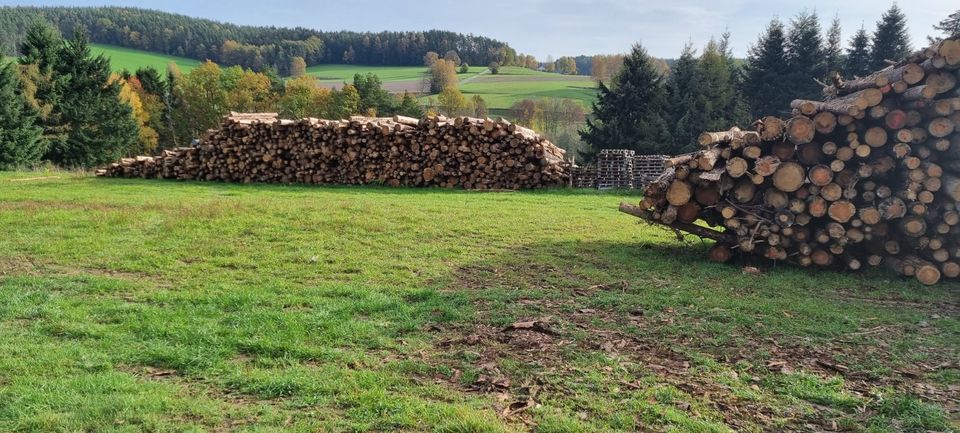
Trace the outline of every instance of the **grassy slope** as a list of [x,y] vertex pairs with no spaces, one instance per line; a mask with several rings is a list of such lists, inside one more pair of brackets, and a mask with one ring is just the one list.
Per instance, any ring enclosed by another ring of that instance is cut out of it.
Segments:
[[[331,64],[327,65],[319,65],[308,68],[308,74],[316,76],[321,82],[351,82],[355,74],[359,73],[363,74],[370,73],[376,74],[383,82],[402,81],[420,81],[427,69],[423,67],[357,66],[359,65],[342,65]],[[459,79],[464,79],[475,75],[487,69],[483,67],[470,67],[468,73],[458,74]]]
[[[595,85],[589,77],[581,76],[565,76],[515,67],[503,67],[498,75],[485,74],[461,86],[461,91],[469,97],[477,93],[486,100],[489,108],[502,109],[510,108],[513,104],[523,99],[544,97],[573,99],[588,108],[596,93]],[[351,65],[319,65],[307,69],[309,73],[328,83],[351,82],[354,74],[371,72],[377,74],[384,83],[406,81],[419,83],[426,68],[420,67],[371,67]],[[457,75],[463,80],[476,75],[487,68],[481,67],[471,67],[469,73]]]
[[509,108],[520,100],[532,98],[565,98],[575,100],[586,108],[594,100],[596,93],[596,86],[590,78],[585,76],[567,76],[537,71],[516,67],[503,67],[498,75],[484,75],[460,87],[461,91],[468,97],[477,94],[484,98],[490,108],[501,109]]
[[[495,193],[405,189],[257,186],[98,179],[67,174],[0,173],[0,340],[0,431],[413,431],[483,433],[528,430],[521,421],[537,424],[541,433],[659,431],[713,432],[775,430],[836,422],[852,431],[945,431],[948,422],[936,403],[923,403],[895,370],[914,371],[935,391],[960,384],[960,369],[920,369],[959,357],[958,284],[929,288],[879,274],[861,276],[781,267],[756,276],[742,274],[739,267],[701,261],[702,245],[682,249],[669,233],[639,225],[615,210],[621,195],[571,192]],[[559,335],[499,331],[506,324],[529,319],[546,319]],[[812,355],[850,370],[846,377],[807,361]],[[506,417],[497,416],[523,406],[529,398],[539,404]]]
[[167,71],[168,64],[172,62],[177,64],[182,73],[186,73],[199,66],[200,62],[196,60],[119,47],[109,45],[97,44],[91,44],[91,49],[94,55],[102,54],[111,59],[111,67],[116,71],[126,70],[133,72],[142,67],[151,66],[163,73]]

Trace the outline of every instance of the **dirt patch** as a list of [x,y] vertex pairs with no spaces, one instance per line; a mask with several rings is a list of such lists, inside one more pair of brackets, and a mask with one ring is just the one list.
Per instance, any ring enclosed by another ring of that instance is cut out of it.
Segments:
[[83,268],[64,266],[39,260],[24,256],[16,257],[0,257],[0,277],[24,275],[29,276],[80,276],[85,275],[126,280],[131,281],[156,280],[157,276],[139,273],[97,268]]
[[[574,379],[583,373],[572,366],[575,357],[591,353],[602,353],[628,364],[642,366],[642,371],[683,391],[721,414],[726,424],[734,428],[773,428],[775,420],[788,420],[788,426],[779,429],[803,431],[812,423],[829,428],[838,414],[837,410],[813,404],[814,414],[794,412],[794,407],[773,407],[763,398],[754,400],[741,398],[731,386],[704,372],[690,355],[706,356],[722,365],[723,374],[746,374],[739,383],[758,392],[761,378],[771,374],[788,374],[800,371],[825,378],[841,375],[844,379],[845,391],[867,397],[879,387],[889,387],[936,403],[949,413],[960,413],[960,386],[933,383],[927,376],[949,369],[957,369],[958,351],[947,348],[917,347],[925,356],[925,362],[894,369],[889,375],[857,370],[853,365],[900,366],[905,362],[890,349],[908,332],[905,328],[879,327],[866,329],[827,341],[806,342],[749,335],[718,347],[704,344],[701,339],[678,337],[664,329],[671,323],[670,311],[656,312],[632,311],[626,314],[602,309],[579,308],[598,291],[628,291],[625,281],[580,288],[558,288],[549,284],[546,275],[563,270],[531,262],[521,272],[524,281],[516,281],[516,270],[508,278],[502,268],[479,266],[461,268],[449,291],[471,291],[515,286],[554,291],[559,295],[514,301],[522,310],[536,311],[536,315],[506,327],[492,326],[498,313],[490,302],[480,297],[475,302],[477,319],[475,324],[451,329],[436,328],[436,344],[447,357],[436,361],[456,367],[453,376],[447,379],[468,391],[493,394],[500,416],[532,422],[526,414],[528,408],[541,398],[561,399],[573,391],[566,387],[564,378]],[[503,361],[525,365],[533,374],[518,376]],[[623,382],[619,386],[628,390],[642,390],[643,384]],[[623,331],[631,327],[644,329],[642,337]],[[475,377],[465,380],[461,368],[475,370]],[[918,303],[918,309],[938,309],[937,305]],[[939,314],[951,314],[949,304]]]

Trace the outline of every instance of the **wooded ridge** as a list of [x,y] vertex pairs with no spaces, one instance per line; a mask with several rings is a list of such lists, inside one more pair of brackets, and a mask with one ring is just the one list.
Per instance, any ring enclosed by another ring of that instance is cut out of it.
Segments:
[[301,57],[310,65],[325,63],[339,63],[369,65],[418,66],[423,64],[423,56],[430,51],[441,53],[454,49],[463,61],[477,65],[486,65],[494,61],[509,65],[516,60],[516,52],[506,43],[485,37],[438,30],[415,32],[376,32],[323,31],[298,27],[244,26],[152,10],[126,7],[18,7],[0,7],[0,54],[14,55],[28,28],[38,20],[47,21],[66,35],[72,35],[75,28],[84,27],[94,42],[190,58],[202,61],[209,60],[229,66],[237,65],[260,71],[269,66],[286,75],[292,58]]

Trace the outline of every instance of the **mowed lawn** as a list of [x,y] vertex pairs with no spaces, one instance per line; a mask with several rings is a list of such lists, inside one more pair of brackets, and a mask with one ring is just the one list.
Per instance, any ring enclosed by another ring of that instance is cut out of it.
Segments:
[[[278,186],[107,179],[67,173],[0,173],[0,432],[174,432],[193,431],[290,432],[699,432],[768,431],[939,432],[957,429],[960,392],[960,284],[949,283],[930,288],[877,271],[861,275],[753,263],[713,264],[702,259],[708,245],[692,240],[682,245],[672,233],[641,224],[615,210],[621,200],[639,201],[628,194],[567,191],[491,193],[363,187]],[[743,265],[759,266],[761,274],[742,272]]]
[[201,62],[191,59],[180,57],[164,55],[151,52],[100,44],[91,44],[91,50],[94,56],[101,54],[110,59],[112,70],[117,71],[127,70],[132,73],[138,69],[144,67],[152,67],[165,74],[170,63],[175,63],[182,73],[187,73],[199,66]]

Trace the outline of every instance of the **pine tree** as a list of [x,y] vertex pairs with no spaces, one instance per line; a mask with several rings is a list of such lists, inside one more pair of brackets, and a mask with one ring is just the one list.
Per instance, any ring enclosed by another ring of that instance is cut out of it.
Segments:
[[842,41],[842,37],[839,16],[835,16],[827,33],[826,44],[824,48],[824,57],[825,69],[828,74],[835,72],[843,74],[844,65]]
[[960,37],[960,9],[938,23],[938,25],[934,25],[934,29],[942,32],[944,37],[951,38]]
[[62,139],[52,142],[47,157],[54,162],[66,166],[93,166],[115,160],[136,146],[139,131],[129,106],[119,100],[120,86],[118,82],[110,83],[110,61],[102,56],[92,57],[86,36],[82,29],[77,29],[72,40],[66,42],[61,48],[57,57],[58,61],[54,68],[54,75],[64,78],[58,84],[57,94],[61,95],[61,100],[53,109],[60,114],[59,119],[66,128],[66,132]]
[[631,54],[625,58],[623,67],[614,80],[613,90],[601,82],[597,99],[593,104],[593,118],[586,121],[586,128],[580,131],[581,138],[591,146],[591,150],[582,155],[589,161],[600,149],[632,149],[644,154],[658,153],[669,147],[672,142],[667,123],[663,116],[668,112],[666,105],[666,92],[662,77],[646,52],[640,45],[633,45]]
[[[821,87],[814,79],[824,79],[827,75],[821,30],[817,14],[802,12],[793,19],[788,33],[786,47],[786,55],[789,72],[787,76],[783,77],[789,99],[817,99],[821,93]],[[780,111],[789,107],[789,100],[780,107]]]
[[865,29],[861,27],[855,34],[851,40],[847,52],[844,63],[844,74],[847,78],[856,77],[863,77],[871,73],[871,65],[870,42],[868,34]]
[[779,113],[787,108],[793,97],[784,85],[784,79],[789,73],[789,66],[785,57],[786,44],[784,26],[778,19],[773,19],[755,45],[750,48],[744,69],[742,87],[753,117]]
[[[19,90],[19,82],[18,75],[13,64],[6,64],[0,67],[0,171],[23,166],[35,165],[41,158],[46,150],[47,143],[41,137],[42,129],[36,125],[36,114],[28,104]],[[0,65],[4,61],[0,57]]]
[[893,4],[890,9],[885,12],[878,23],[872,39],[871,64],[871,70],[878,70],[888,66],[887,60],[899,60],[907,56],[912,51],[906,25],[906,17],[896,4]]

